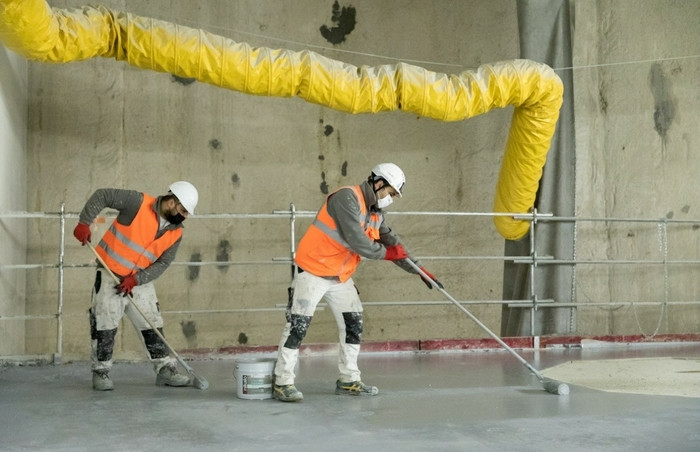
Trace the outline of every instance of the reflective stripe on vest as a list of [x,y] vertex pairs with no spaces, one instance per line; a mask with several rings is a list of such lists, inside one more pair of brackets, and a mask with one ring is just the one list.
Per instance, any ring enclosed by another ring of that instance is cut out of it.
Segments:
[[113,272],[120,276],[125,276],[148,267],[154,263],[161,255],[181,237],[182,232],[181,228],[166,231],[161,237],[155,238],[160,225],[159,216],[154,210],[155,198],[144,193],[142,203],[135,217],[129,226],[120,224],[115,220],[104,235],[96,248],[98,253]]
[[[361,259],[359,255],[351,249],[348,243],[341,237],[334,219],[328,214],[327,207],[328,197],[311,225],[300,242],[294,261],[303,269],[317,276],[336,276],[342,281],[346,281],[354,272]],[[357,220],[368,237],[373,240],[379,240],[379,229],[382,219],[378,213],[372,212],[368,214],[363,194],[359,186],[338,188],[334,193],[343,188],[348,188],[352,189],[360,206],[360,211]]]

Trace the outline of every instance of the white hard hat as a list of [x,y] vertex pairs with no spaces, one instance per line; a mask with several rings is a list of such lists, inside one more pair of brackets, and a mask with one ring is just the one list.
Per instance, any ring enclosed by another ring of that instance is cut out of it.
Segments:
[[381,179],[385,180],[387,183],[397,191],[400,197],[402,197],[402,193],[405,183],[405,176],[402,170],[396,165],[392,163],[382,163],[377,165],[373,168],[371,177],[373,181]]
[[194,214],[195,208],[198,202],[198,192],[194,185],[186,181],[178,181],[171,184],[169,187],[170,192],[177,197],[179,201],[189,214]]

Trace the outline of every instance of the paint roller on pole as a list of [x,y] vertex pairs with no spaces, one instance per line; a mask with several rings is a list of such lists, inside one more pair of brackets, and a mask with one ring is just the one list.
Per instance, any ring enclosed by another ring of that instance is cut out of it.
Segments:
[[[167,341],[158,329],[154,325],[150,319],[148,318],[134,301],[132,296],[128,295],[131,305],[148,324],[168,348],[177,361],[185,368],[192,378],[192,383],[193,387],[202,390],[208,389],[209,385],[208,381],[204,378],[196,374],[191,366],[188,365]],[[120,281],[116,275],[111,271],[102,258],[97,252],[92,244],[88,242],[87,245],[107,272],[114,280],[118,285]]]
[[520,361],[531,373],[535,375],[542,384],[545,391],[557,395],[567,395],[571,392],[567,384],[554,380],[546,378],[536,369],[509,346],[497,335],[493,332],[460,303],[454,298],[443,288],[439,285],[422,270],[410,259],[404,259],[408,264],[417,271],[419,275],[427,281],[444,295],[449,300],[465,313],[479,326],[485,331],[505,349]]

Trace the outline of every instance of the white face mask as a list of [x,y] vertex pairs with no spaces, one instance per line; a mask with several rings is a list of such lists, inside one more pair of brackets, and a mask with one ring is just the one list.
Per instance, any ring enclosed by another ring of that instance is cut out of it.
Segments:
[[392,204],[393,200],[392,196],[388,195],[386,197],[378,199],[377,204],[378,208],[383,209],[387,207],[391,204]]

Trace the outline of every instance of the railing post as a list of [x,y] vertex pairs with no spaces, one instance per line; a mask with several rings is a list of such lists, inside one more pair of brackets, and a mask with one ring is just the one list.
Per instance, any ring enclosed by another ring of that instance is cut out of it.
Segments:
[[58,296],[57,319],[57,345],[56,352],[53,360],[55,364],[60,364],[62,359],[62,332],[63,326],[62,324],[63,308],[64,276],[65,239],[65,202],[62,202],[60,212],[60,240],[58,262]]
[[537,208],[532,208],[532,217],[530,231],[530,254],[532,260],[530,266],[530,290],[532,303],[530,323],[531,333],[536,342],[539,342],[539,338],[535,333],[535,314],[537,310],[537,297],[535,285],[535,273],[537,266],[536,236],[537,214]]

